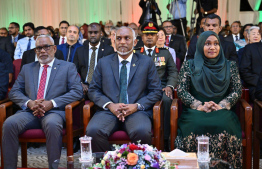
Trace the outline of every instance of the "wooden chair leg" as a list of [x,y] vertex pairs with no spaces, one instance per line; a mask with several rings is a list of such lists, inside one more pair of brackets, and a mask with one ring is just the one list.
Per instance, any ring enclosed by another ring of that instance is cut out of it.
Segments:
[[4,163],[3,156],[2,145],[1,147],[1,168],[4,168]]
[[253,132],[254,130],[253,135],[253,167],[254,169],[258,169],[259,167],[260,151],[260,141],[258,137],[257,136],[257,131],[259,131],[259,127],[260,113],[260,109],[258,105],[257,101],[255,101],[254,104],[253,122]]
[[27,143],[25,142],[21,142],[21,150],[22,164],[22,168],[27,168]]

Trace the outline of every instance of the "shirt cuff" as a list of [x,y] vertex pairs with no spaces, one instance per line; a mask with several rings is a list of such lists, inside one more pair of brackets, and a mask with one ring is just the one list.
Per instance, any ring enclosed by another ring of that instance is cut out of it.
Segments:
[[167,86],[172,88],[173,91],[174,89],[175,88],[171,85],[167,85]]
[[108,110],[108,108],[106,108],[107,105],[111,103],[114,103],[110,101],[108,102],[103,105],[103,109],[106,110]]
[[52,99],[51,101],[53,105],[54,108],[58,107],[55,101]]
[[138,103],[135,103],[138,105],[137,110],[142,111],[146,110],[145,109],[144,106]]
[[32,101],[30,99],[24,103],[21,107],[24,111],[26,108],[28,108],[27,105],[29,101]]

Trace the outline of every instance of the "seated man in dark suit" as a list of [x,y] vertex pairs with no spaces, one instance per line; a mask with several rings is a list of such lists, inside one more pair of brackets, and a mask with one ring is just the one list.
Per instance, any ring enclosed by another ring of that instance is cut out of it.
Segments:
[[92,144],[92,150],[95,152],[104,152],[110,150],[110,145],[108,141],[108,138],[111,134],[120,129],[125,130],[133,143],[135,143],[140,140],[142,144],[151,144],[151,133],[152,125],[151,121],[152,117],[152,109],[154,104],[161,99],[162,94],[160,81],[153,61],[150,57],[136,53],[133,53],[133,48],[136,44],[135,33],[130,27],[121,27],[116,34],[116,48],[118,54],[114,54],[101,58],[98,63],[91,83],[89,87],[88,96],[99,108],[90,121],[86,129],[86,135],[93,137]]
[[9,78],[8,82],[11,83],[13,76],[13,66],[12,59],[8,53],[1,49],[0,50],[0,63],[3,63],[5,65],[5,69],[4,70],[8,72]]
[[14,48],[16,47],[17,43],[17,41],[25,37],[24,35],[19,34],[20,29],[20,25],[19,24],[15,22],[11,22],[9,25],[8,29],[9,31],[10,36],[8,36],[10,42],[13,44]]
[[[22,69],[23,65],[33,62],[38,61],[38,59],[34,49],[30,49],[30,50],[24,52],[22,57],[21,68],[19,69]],[[36,28],[34,34],[34,36],[35,40],[38,36],[43,35],[49,35],[49,33],[48,29],[42,26],[40,26]],[[64,57],[62,51],[58,50],[56,50],[55,56],[57,59],[64,60]]]
[[0,50],[0,100],[4,99],[8,90],[8,85],[12,80],[13,71],[13,67],[12,60],[9,54],[1,49]]
[[[222,29],[221,23],[221,19],[218,15],[214,14],[209,14],[211,15],[207,15],[206,18],[205,24],[203,27],[204,31],[212,31],[216,33],[217,35]],[[235,43],[229,42],[224,40],[223,36],[219,36],[222,46],[224,52],[224,56],[229,60],[234,61],[238,64],[238,57],[236,52],[236,48],[234,44]],[[196,49],[197,37],[198,36],[193,36],[191,40],[190,43],[188,50],[187,57],[186,55],[186,60],[193,59]],[[194,40],[193,38],[194,37]]]
[[70,26],[68,22],[64,20],[60,22],[59,25],[59,36],[60,34],[59,38],[56,38],[55,41],[55,45],[59,45],[64,44],[67,42],[66,31],[67,33],[67,28]]
[[88,89],[88,87],[92,79],[93,73],[97,64],[98,60],[104,56],[110,55],[110,54],[114,53],[114,51],[113,47],[106,45],[105,44],[100,42],[101,36],[101,26],[97,23],[90,23],[88,27],[88,40],[89,44],[84,45],[78,48],[75,54],[74,61],[75,64],[77,68],[77,70],[80,75],[84,93],[86,96]]
[[158,38],[157,35],[159,29],[156,23],[150,22],[145,22],[145,24],[143,24],[141,28],[142,32],[143,33],[142,38],[144,45],[141,49],[136,49],[135,53],[140,53],[144,55],[148,55],[154,62],[159,76],[161,81],[162,89],[164,92],[162,96],[164,112],[164,136],[165,150],[169,152],[169,147],[170,125],[170,108],[172,103],[173,95],[173,91],[176,87],[178,78],[176,77],[178,76],[178,72],[172,56],[167,48],[160,48],[156,47],[156,43]]
[[78,27],[73,25],[72,25],[67,28],[66,36],[67,38],[67,42],[64,44],[59,45],[58,44],[57,49],[62,51],[64,56],[64,60],[69,62],[73,62],[75,53],[77,49],[77,48],[82,46],[78,41],[79,35],[79,31],[80,31]]
[[36,48],[35,48],[39,62],[34,62],[23,66],[23,67],[13,87],[9,93],[9,99],[22,108],[22,109],[15,114],[7,118],[3,125],[2,146],[4,164],[5,168],[12,169],[17,169],[17,156],[19,145],[19,134],[20,134],[29,129],[37,129],[42,128],[46,137],[46,142],[47,154],[49,162],[49,168],[52,168],[52,165],[55,160],[60,159],[62,144],[62,137],[63,125],[65,122],[65,106],[74,101],[82,99],[82,88],[79,77],[74,64],[72,63],[61,60],[55,59],[56,46],[54,44],[52,37],[47,35],[40,35],[36,41]]
[[11,42],[8,37],[0,37],[0,49],[1,49],[9,53],[9,54],[12,59],[14,55],[14,47],[12,43]]
[[183,63],[186,53],[186,44],[185,37],[181,35],[175,34],[177,35],[173,35],[173,31],[174,31],[173,27],[174,27],[171,22],[172,21],[164,21],[162,24],[163,28],[165,29],[167,34],[166,41],[165,45],[174,49],[175,49],[176,55],[180,60],[182,64]]
[[256,42],[258,43],[254,43],[246,45],[242,56],[239,68],[240,70],[240,76],[244,83],[244,86],[248,88],[249,88],[249,92],[250,98],[252,101],[255,99],[255,94],[257,85],[261,71],[262,59],[261,61],[262,53],[262,43],[260,42]]

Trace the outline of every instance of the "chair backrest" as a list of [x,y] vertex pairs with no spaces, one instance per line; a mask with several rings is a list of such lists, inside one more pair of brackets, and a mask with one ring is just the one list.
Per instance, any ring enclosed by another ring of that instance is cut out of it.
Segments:
[[10,87],[12,87],[14,83],[18,76],[18,75],[20,72],[21,63],[22,59],[16,59],[18,60],[14,60],[13,63],[13,70],[14,74],[13,72],[13,77],[12,81],[10,85]]

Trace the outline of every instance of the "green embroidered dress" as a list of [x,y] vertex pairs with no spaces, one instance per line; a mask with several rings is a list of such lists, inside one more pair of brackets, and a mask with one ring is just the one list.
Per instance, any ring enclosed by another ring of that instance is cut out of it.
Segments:
[[[189,62],[190,61],[186,61],[181,68],[179,76],[179,80],[177,89],[179,97],[183,103],[183,111],[178,121],[178,135],[175,142],[175,147],[187,152],[197,152],[197,142],[196,137],[198,136],[205,135],[210,137],[210,156],[228,161],[236,168],[241,168],[242,164],[242,136],[240,123],[236,114],[231,109],[236,103],[241,96],[242,88],[238,71],[238,69],[235,62],[230,62],[230,83],[227,92],[222,96],[209,98],[197,92],[192,83]],[[204,102],[213,101],[221,106],[224,109],[208,113],[196,110],[199,105],[203,105]]]

